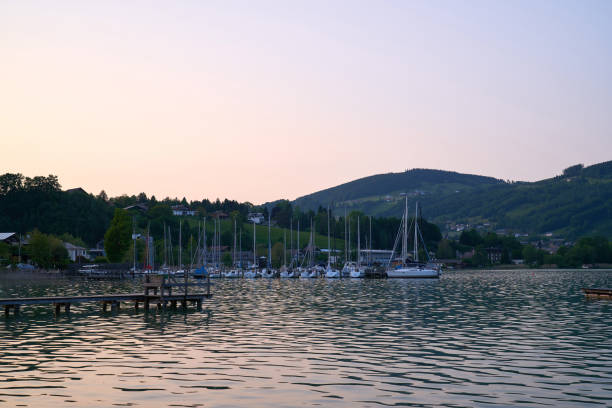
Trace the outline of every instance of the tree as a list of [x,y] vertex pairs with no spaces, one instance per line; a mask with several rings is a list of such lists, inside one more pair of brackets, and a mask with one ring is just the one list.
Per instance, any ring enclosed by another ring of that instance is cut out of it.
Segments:
[[116,208],[115,212],[109,228],[104,235],[104,245],[107,256],[110,262],[121,262],[130,248],[131,242],[131,220],[127,211],[122,209]]
[[232,256],[229,252],[225,252],[222,257],[222,263],[227,267],[231,267],[232,265]]
[[35,230],[31,235],[28,250],[31,258],[39,267],[46,268],[54,267],[55,268],[65,266],[68,262],[68,253],[61,240],[51,235],[47,235]]
[[106,202],[107,200],[108,202],[108,197],[105,191],[106,190],[101,190],[99,194],[98,193],[97,198]]
[[0,264],[5,264],[10,263],[11,253],[10,246],[4,242],[0,242]]
[[14,174],[12,173],[7,173],[0,176],[0,195],[4,195],[10,192],[18,191],[23,188],[23,184],[24,176],[19,173]]
[[580,175],[584,167],[583,164],[578,164],[569,167],[563,170],[563,176],[567,177],[571,177]]
[[455,258],[455,252],[451,244],[450,240],[446,239],[442,239],[438,245],[438,249],[436,255],[437,258],[442,259],[451,259]]
[[284,248],[282,243],[278,242],[273,245],[271,250],[272,254],[272,258],[271,263],[275,267],[279,267],[281,264],[283,260],[283,252]]
[[483,239],[480,235],[475,229],[472,229],[468,231],[464,230],[462,232],[459,240],[460,244],[469,246],[474,247],[483,243]]

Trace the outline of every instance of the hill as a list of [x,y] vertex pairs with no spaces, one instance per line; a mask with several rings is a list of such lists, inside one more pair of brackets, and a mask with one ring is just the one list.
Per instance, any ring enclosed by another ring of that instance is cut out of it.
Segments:
[[[298,198],[294,201],[294,205],[304,209],[316,209],[319,205],[325,206],[335,203],[337,207],[360,205],[361,203],[386,202],[392,201],[394,196],[406,192],[410,194],[443,194],[458,191],[470,191],[479,187],[504,184],[504,181],[489,177],[440,170],[418,169],[413,169],[400,173],[391,173],[375,175],[359,179]],[[386,208],[393,205],[383,205],[375,211],[376,215],[386,212]],[[393,210],[393,215],[397,215]]]
[[516,232],[529,233],[551,233],[570,238],[591,234],[612,236],[612,160],[584,168],[580,165],[573,166],[565,170],[562,175],[535,182],[506,182],[492,178],[436,170],[416,169],[401,173],[392,173],[367,177],[296,199],[294,205],[309,209],[329,205],[340,209],[359,210],[374,216],[400,216],[403,210],[404,199],[400,192],[408,192],[410,205],[417,201],[422,204],[424,216],[442,226],[447,231],[463,228],[466,224],[491,229],[509,229]]

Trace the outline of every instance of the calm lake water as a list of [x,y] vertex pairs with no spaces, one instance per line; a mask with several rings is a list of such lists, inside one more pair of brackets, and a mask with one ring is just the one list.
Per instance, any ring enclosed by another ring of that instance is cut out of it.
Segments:
[[[612,271],[524,271],[462,271],[446,273],[439,281],[388,280],[296,280],[218,281],[213,288],[214,298],[202,311],[137,313],[126,307],[116,314],[101,312],[99,305],[74,306],[70,315],[53,316],[51,306],[25,307],[21,316],[0,322],[0,406],[58,407],[119,406],[164,407],[427,406],[469,407],[612,406],[612,301],[586,301],[581,287],[612,287]],[[0,297],[135,291],[132,282],[0,281]]]

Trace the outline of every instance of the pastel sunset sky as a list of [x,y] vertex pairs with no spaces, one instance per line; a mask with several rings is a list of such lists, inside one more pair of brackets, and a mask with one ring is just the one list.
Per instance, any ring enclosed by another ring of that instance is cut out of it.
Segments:
[[57,174],[64,189],[79,186],[95,194],[104,189],[110,196],[143,192],[158,197],[227,198],[258,203],[285,197],[290,199],[368,175],[417,167],[444,169],[516,180],[534,180],[551,177],[573,163],[591,164],[612,159],[612,1],[230,1],[0,1],[0,173],[19,172],[27,176]]

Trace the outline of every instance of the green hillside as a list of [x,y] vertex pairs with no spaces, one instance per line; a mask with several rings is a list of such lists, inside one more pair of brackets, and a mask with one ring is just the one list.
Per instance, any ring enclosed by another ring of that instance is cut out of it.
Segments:
[[491,178],[430,170],[410,170],[402,178],[397,174],[380,175],[358,180],[296,199],[295,205],[311,208],[332,203],[335,208],[362,211],[373,216],[400,216],[404,207],[404,198],[398,193],[407,190],[411,209],[417,200],[421,203],[424,216],[438,224],[449,229],[458,224],[469,224],[473,226],[485,226],[490,229],[509,229],[516,232],[533,233],[551,233],[570,238],[593,234],[612,236],[612,161],[583,168],[579,165],[570,167],[560,176],[531,183],[526,182],[508,183]]
[[[430,194],[441,194],[458,191],[468,191],[485,186],[497,185],[505,183],[495,178],[440,170],[414,169],[399,173],[391,173],[375,175],[363,178],[307,195],[294,200],[294,205],[304,209],[315,209],[320,205],[325,207],[333,203],[337,207],[351,206],[364,207],[375,205],[377,210],[372,215],[384,213],[394,204],[386,204],[390,198],[404,192],[411,194],[420,194],[424,192]],[[397,215],[392,211],[392,215]]]

